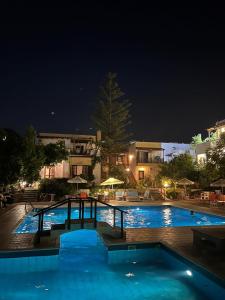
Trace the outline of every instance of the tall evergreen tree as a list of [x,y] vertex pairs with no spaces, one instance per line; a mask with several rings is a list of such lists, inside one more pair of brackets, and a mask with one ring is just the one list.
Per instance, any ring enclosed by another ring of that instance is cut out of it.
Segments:
[[130,108],[131,104],[128,99],[123,99],[124,94],[120,88],[117,82],[117,75],[114,73],[108,73],[103,83],[100,87],[100,91],[98,97],[98,101],[96,110],[93,116],[94,123],[97,130],[101,130],[103,143],[102,141],[101,155],[104,162],[109,166],[109,173],[113,163],[113,157],[118,154],[125,150],[127,146],[127,142],[130,135],[127,132],[127,128],[130,123]]

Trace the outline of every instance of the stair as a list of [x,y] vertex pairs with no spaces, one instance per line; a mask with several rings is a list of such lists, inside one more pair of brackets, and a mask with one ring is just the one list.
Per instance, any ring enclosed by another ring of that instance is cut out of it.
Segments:
[[27,202],[34,202],[38,200],[38,190],[36,189],[28,188],[30,189],[25,189],[23,196],[23,200]]
[[[40,238],[40,242],[45,244],[54,241],[56,241],[56,243],[59,243],[60,235],[73,231],[79,230],[81,229],[81,225],[80,220],[76,219],[72,219],[71,222],[71,227],[69,230],[67,227],[67,219],[64,224],[54,224],[52,225],[50,230],[46,230],[41,233]],[[94,223],[95,219],[84,219],[83,225],[83,229],[95,229],[98,233],[106,235],[111,237],[112,238],[121,238],[121,231],[119,227],[113,227],[107,223],[105,222],[97,222],[97,227],[95,228]],[[35,242],[39,243],[37,233],[36,234],[34,241],[35,239]]]

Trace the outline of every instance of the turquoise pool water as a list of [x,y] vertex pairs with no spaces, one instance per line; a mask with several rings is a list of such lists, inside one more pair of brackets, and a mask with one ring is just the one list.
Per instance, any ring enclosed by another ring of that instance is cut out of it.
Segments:
[[[225,225],[225,218],[218,216],[196,212],[192,216],[190,210],[178,208],[171,206],[136,206],[132,207],[120,207],[129,213],[124,215],[124,228],[135,228],[148,227],[152,228],[165,227],[192,226],[219,225]],[[46,213],[44,217],[44,229],[50,229],[51,224],[57,224],[64,223],[67,216],[67,210],[64,208],[57,208]],[[20,224],[16,230],[17,233],[31,233],[37,231],[38,223],[38,218],[33,216],[33,211],[25,217],[24,221]],[[106,221],[111,224],[113,223],[113,210],[106,207],[99,207],[97,211],[97,221]],[[78,218],[78,209],[74,208],[72,210],[72,218]],[[85,217],[89,217],[91,211],[87,208],[85,211]],[[117,213],[116,222],[119,226],[120,218],[120,214]]]
[[34,300],[38,299],[59,300],[71,299],[82,300],[94,300],[98,299],[107,300],[123,300],[127,299],[132,300],[156,300],[211,300],[220,300],[225,299],[225,290],[222,285],[185,262],[163,247],[153,247],[144,249],[122,250],[108,251],[94,231],[88,230],[80,230],[62,236],[60,254],[59,255],[12,258],[0,258],[0,300]]

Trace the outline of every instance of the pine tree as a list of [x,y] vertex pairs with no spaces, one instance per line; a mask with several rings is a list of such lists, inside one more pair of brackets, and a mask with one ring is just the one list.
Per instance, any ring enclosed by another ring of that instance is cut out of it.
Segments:
[[117,79],[117,75],[113,73],[108,73],[103,84],[100,88],[97,107],[95,112],[93,118],[94,123],[97,130],[101,130],[103,143],[102,141],[101,155],[105,163],[108,164],[109,171],[113,163],[113,157],[122,152],[126,150],[127,144],[128,139],[130,135],[127,132],[127,128],[130,123],[130,108],[131,104],[128,99],[123,99],[124,94],[120,88],[116,80]]

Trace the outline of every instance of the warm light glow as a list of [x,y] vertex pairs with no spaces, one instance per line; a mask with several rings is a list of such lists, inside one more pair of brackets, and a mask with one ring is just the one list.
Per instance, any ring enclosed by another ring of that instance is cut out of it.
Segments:
[[144,171],[144,168],[143,167],[141,168],[137,169],[140,171]]
[[132,160],[134,156],[131,154],[130,153],[129,157],[130,162]]
[[168,181],[164,180],[166,181],[163,181],[162,183],[165,188],[169,187],[169,185],[170,185]]
[[126,171],[129,172],[130,170],[130,168],[126,168]]

